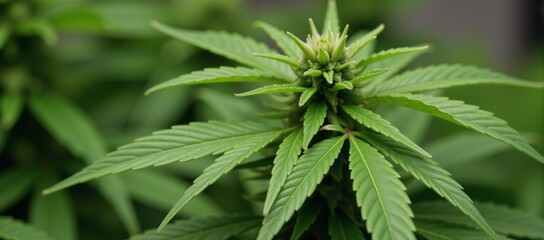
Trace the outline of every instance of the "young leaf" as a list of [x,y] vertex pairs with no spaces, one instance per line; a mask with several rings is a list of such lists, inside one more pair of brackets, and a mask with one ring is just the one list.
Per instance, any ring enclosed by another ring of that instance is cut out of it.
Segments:
[[85,168],[79,172],[49,188],[44,191],[46,194],[60,190],[73,185],[107,175],[133,169],[139,169],[156,165],[162,165],[177,162],[189,161],[209,155],[222,153],[239,144],[241,140],[273,130],[274,128],[266,125],[254,123],[232,123],[226,122],[212,121],[207,123],[192,123],[188,125],[175,126],[171,129],[159,131],[149,136],[138,139],[133,143],[121,147],[117,150],[109,154],[92,165]]
[[[485,240],[489,239],[486,233],[481,231],[462,227],[454,225],[447,224],[440,222],[435,222],[416,220],[417,234],[422,236],[426,239],[431,240]],[[500,239],[506,239],[505,237]]]
[[455,65],[440,65],[421,68],[398,75],[378,85],[374,95],[386,95],[396,93],[419,92],[434,89],[468,85],[491,84],[516,86],[521,87],[544,87],[544,83],[532,82],[522,80],[499,73],[493,72],[486,69],[482,69],[471,66]]
[[265,216],[262,227],[257,238],[259,240],[271,240],[279,231],[286,221],[288,221],[297,210],[301,207],[304,202],[314,191],[338,156],[346,136],[341,136],[328,139],[316,144],[302,155],[293,169],[292,173],[288,176],[286,181],[271,208],[269,215]]
[[131,237],[130,240],[196,240],[225,240],[258,226],[261,220],[261,217],[249,216],[238,216],[234,215],[232,216],[212,217],[199,219],[183,220],[167,225],[161,233],[157,234],[155,230],[149,230],[144,233],[143,234]]
[[12,169],[5,171],[0,174],[0,196],[2,196],[0,199],[0,212],[3,212],[12,205],[20,200],[27,192],[31,185],[34,178],[34,171],[24,168],[12,168]]
[[[353,58],[360,53],[360,51],[364,48],[377,37],[377,35],[381,33],[384,29],[384,25],[380,24],[379,26],[367,33],[361,37],[356,41],[349,45],[348,56],[348,58],[352,59]],[[358,63],[360,62],[355,62]]]
[[286,93],[291,93],[302,92],[306,90],[307,88],[291,84],[284,84],[280,85],[272,85],[266,86],[249,91],[243,93],[235,94],[237,96],[241,97],[257,95],[264,94]]
[[152,23],[153,27],[167,35],[211,52],[234,60],[246,65],[273,72],[288,79],[294,79],[294,74],[289,66],[275,61],[256,57],[252,53],[263,53],[272,54],[276,53],[275,51],[249,37],[244,37],[237,34],[210,31],[201,32],[174,28],[155,21]]
[[388,69],[376,69],[378,70],[373,70],[360,75],[349,81],[354,85],[356,85],[361,82],[372,78],[380,75],[388,71]]
[[314,102],[309,106],[304,115],[303,130],[303,145],[304,149],[307,149],[309,144],[313,137],[319,130],[325,119],[327,114],[327,105],[322,102]]
[[22,111],[24,103],[23,98],[20,93],[14,92],[4,92],[0,97],[0,126],[6,129],[10,129],[17,121]]
[[337,9],[336,2],[335,0],[328,0],[328,4],[325,16],[324,22],[323,29],[322,33],[325,34],[330,31],[331,32],[336,36],[340,36],[340,28]]
[[254,24],[263,30],[274,40],[278,47],[280,47],[284,53],[293,58],[297,59],[301,59],[302,55],[295,43],[282,31],[267,23],[259,21]]
[[161,231],[172,218],[192,199],[216,181],[223,175],[227,173],[243,161],[248,158],[257,151],[261,149],[277,138],[284,131],[276,130],[259,134],[253,137],[247,138],[233,147],[233,149],[226,151],[224,155],[216,159],[214,163],[207,167],[204,171],[184,193],[183,195],[169,212],[157,230],[157,232]]
[[288,176],[291,172],[297,161],[300,154],[302,150],[302,130],[299,129],[293,132],[283,140],[283,141],[280,145],[275,157],[268,189],[266,199],[264,205],[263,212],[264,217],[267,215],[281,188],[284,184]]
[[357,204],[361,209],[362,218],[366,220],[367,229],[372,235],[372,239],[380,240],[415,239],[413,232],[416,229],[412,220],[413,214],[409,206],[410,201],[405,192],[405,187],[399,179],[399,175],[393,170],[392,166],[377,150],[366,143],[352,136],[350,138],[350,148],[349,167],[351,171],[351,177],[353,180],[353,189],[356,193]]
[[479,132],[501,141],[515,148],[540,162],[544,163],[544,157],[529,145],[525,139],[515,130],[508,126],[504,120],[494,117],[492,113],[481,110],[476,106],[465,104],[461,101],[450,100],[444,97],[436,97],[423,95],[401,94],[393,94],[395,95],[373,97],[368,99],[381,102],[393,104],[415,109],[421,111]]
[[395,127],[389,123],[389,122],[373,112],[364,108],[353,105],[342,105],[341,108],[350,116],[355,120],[361,124],[375,131],[391,138],[411,148],[427,157],[431,157],[432,156],[404,135]]
[[240,82],[261,82],[284,83],[289,81],[277,77],[267,72],[260,70],[241,67],[222,67],[218,68],[208,68],[201,71],[197,71],[166,81],[147,90],[145,94],[147,95],[159,90],[172,87],[202,84],[217,83]]
[[298,240],[310,227],[316,220],[321,212],[320,209],[322,208],[318,202],[310,200],[304,204],[298,212],[295,224],[290,240]]
[[329,221],[328,230],[331,240],[365,240],[363,234],[357,225],[352,221],[343,216],[337,214],[334,216],[329,217]]
[[53,240],[47,234],[40,229],[38,229],[19,220],[14,219],[10,217],[0,216],[0,237],[4,239],[25,240]]
[[454,180],[447,171],[443,169],[433,161],[424,157],[403,145],[376,134],[367,133],[367,141],[392,160],[398,164],[405,170],[413,175],[417,179],[433,190],[439,195],[447,200],[468,216],[486,232],[490,236],[494,239],[498,239],[497,235],[484,219],[467,194],[463,192],[461,185]]
[[317,87],[307,88],[304,92],[303,91],[300,97],[298,105],[301,106],[305,105],[316,92],[317,92],[318,88]]
[[427,46],[421,46],[417,47],[405,47],[385,50],[374,54],[372,55],[368,58],[362,61],[358,64],[357,65],[358,68],[362,68],[377,62],[383,61],[400,55],[408,54],[418,52],[423,52],[428,50],[430,48]]

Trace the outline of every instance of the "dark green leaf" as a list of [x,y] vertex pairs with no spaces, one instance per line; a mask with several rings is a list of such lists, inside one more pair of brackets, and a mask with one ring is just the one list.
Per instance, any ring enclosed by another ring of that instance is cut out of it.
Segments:
[[53,240],[45,232],[23,222],[19,220],[14,219],[10,217],[0,216],[0,237],[5,239],[12,240]]
[[337,215],[329,217],[329,221],[328,230],[331,240],[363,240],[365,239],[359,227],[352,221],[344,217],[337,214]]
[[6,129],[10,129],[17,121],[22,111],[24,103],[23,97],[20,93],[16,92],[4,92],[0,97],[0,126]]
[[303,205],[299,211],[297,215],[296,221],[290,240],[298,240],[310,227],[316,220],[320,213],[321,207],[317,202],[310,200]]
[[32,170],[23,168],[12,168],[12,169],[5,171],[0,174],[0,196],[2,196],[0,199],[0,212],[2,212],[9,207],[20,200],[24,196],[31,185],[32,181],[34,177],[34,173]]

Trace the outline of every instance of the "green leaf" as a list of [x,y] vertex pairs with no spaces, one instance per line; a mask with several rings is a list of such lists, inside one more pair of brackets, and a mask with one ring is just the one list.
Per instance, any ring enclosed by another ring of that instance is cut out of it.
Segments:
[[387,69],[375,69],[377,70],[373,70],[360,75],[349,81],[354,85],[356,85],[359,83],[372,78],[380,75],[387,72],[389,70]]
[[322,208],[318,202],[309,200],[307,203],[302,206],[297,215],[296,221],[293,230],[290,240],[299,240],[302,236],[310,227],[316,220],[321,212],[320,209]]
[[398,75],[380,84],[374,93],[376,95],[387,95],[393,93],[398,93],[417,92],[435,89],[469,85],[489,84],[506,85],[522,87],[544,87],[544,83],[525,81],[499,73],[493,72],[486,69],[482,69],[471,66],[455,65],[437,65],[418,69]]
[[53,240],[46,233],[41,230],[34,227],[23,222],[19,220],[14,219],[10,217],[0,216],[0,237],[5,239],[14,240]]
[[252,137],[247,137],[237,144],[233,149],[226,151],[224,155],[216,159],[214,163],[207,167],[204,171],[184,193],[182,196],[166,216],[158,229],[159,232],[192,198],[199,194],[216,181],[223,175],[230,171],[239,164],[248,158],[257,151],[263,148],[278,137],[284,131],[278,130],[265,132]]
[[5,44],[8,40],[10,35],[10,31],[9,26],[8,24],[2,24],[0,27],[0,50],[2,49]]
[[328,230],[331,240],[365,240],[363,234],[357,225],[352,221],[343,216],[337,214],[334,216],[329,217],[329,221]]
[[450,100],[444,97],[437,97],[422,95],[400,94],[385,96],[380,96],[369,98],[371,100],[398,105],[418,110],[457,124],[462,126],[479,132],[501,141],[515,148],[540,162],[544,163],[544,157],[529,145],[525,139],[515,130],[508,126],[504,120],[494,117],[492,113],[481,110],[476,106],[465,104],[461,101]]
[[[521,211],[504,206],[487,203],[485,204],[476,204],[476,206],[481,212],[483,216],[493,228],[499,233],[521,238],[540,239],[544,239],[544,221],[543,219]],[[417,219],[432,221],[438,221],[450,223],[458,225],[462,225],[474,228],[478,228],[478,226],[466,216],[446,202],[437,201],[414,204],[413,209]]]
[[[398,107],[392,111],[386,114],[385,118],[390,120],[391,124],[396,127],[415,143],[421,143],[426,133],[432,119],[430,115],[407,108]],[[436,159],[435,152],[431,151],[429,146],[426,146],[427,151]],[[406,119],[410,119],[410,121],[406,121]]]
[[48,19],[57,31],[62,32],[105,33],[112,30],[115,31],[115,30],[109,28],[110,26],[107,18],[94,9],[88,8],[76,8],[70,7],[56,12],[48,16]]
[[23,168],[14,168],[5,171],[0,174],[0,196],[2,196],[0,199],[0,212],[4,212],[8,208],[15,203],[16,203],[26,194],[29,189],[34,178],[34,172],[29,169]]
[[[347,54],[349,59],[352,59],[360,53],[362,49],[363,49],[368,46],[369,43],[376,39],[378,35],[382,32],[384,28],[384,24],[380,24],[379,26],[367,33],[351,44],[349,45]],[[360,61],[356,61],[357,64]]]
[[79,172],[44,191],[47,194],[83,182],[114,173],[118,173],[123,171],[173,163],[194,160],[212,154],[217,154],[222,153],[232,148],[245,139],[273,130],[270,126],[254,123],[232,123],[226,122],[212,121],[207,123],[192,123],[188,125],[175,126],[168,130],[158,131],[149,136],[138,139],[133,143],[121,147],[117,150],[109,154],[92,165],[85,168]]
[[301,59],[302,55],[298,47],[284,32],[269,24],[264,22],[259,21],[255,23],[256,27],[260,28],[266,32],[275,42],[279,48],[281,48],[284,53],[293,58],[297,59]]
[[356,67],[361,68],[365,67],[374,63],[382,61],[401,55],[409,54],[411,53],[427,51],[429,48],[429,46],[421,46],[417,47],[404,47],[385,50],[379,52],[372,55],[368,58],[358,63]]
[[417,153],[403,145],[397,143],[377,134],[367,134],[367,140],[382,153],[398,164],[404,169],[437,193],[440,196],[444,198],[459,209],[468,216],[486,232],[487,234],[495,239],[499,239],[497,235],[484,219],[467,194],[463,192],[461,185],[454,180],[447,171],[443,169],[435,162],[429,159],[423,157]]
[[302,150],[302,130],[299,129],[293,132],[283,140],[283,141],[280,145],[275,157],[268,189],[266,198],[263,209],[263,214],[265,217],[268,213],[280,190],[295,165]]
[[257,238],[259,240],[270,240],[277,234],[282,227],[302,205],[308,196],[312,194],[338,156],[345,140],[345,136],[341,136],[328,139],[316,144],[302,155],[293,169],[292,173],[288,176],[286,181],[271,208],[269,215],[265,216],[262,227]]
[[[439,222],[435,222],[425,221],[416,220],[417,234],[420,235],[429,240],[488,240],[489,236],[484,232],[472,229],[451,225]],[[505,239],[504,237],[500,239]]]
[[415,239],[413,232],[416,229],[412,220],[413,214],[409,206],[410,201],[405,191],[405,187],[399,179],[399,175],[394,171],[392,166],[377,150],[366,143],[351,136],[350,138],[349,167],[351,171],[351,177],[353,180],[353,189],[356,193],[357,204],[361,209],[361,216],[365,219],[368,232],[372,233],[372,239],[380,240],[393,239]]
[[35,18],[29,18],[23,20],[18,23],[16,31],[23,35],[36,35],[40,37],[46,44],[51,45],[55,44],[58,40],[57,33],[53,26],[49,21],[45,19]]
[[303,91],[300,97],[298,105],[301,106],[305,105],[317,91],[318,89],[317,87],[307,88],[304,92]]
[[105,198],[106,201],[110,203],[113,209],[117,214],[123,224],[127,230],[130,234],[134,234],[140,231],[139,225],[133,205],[127,190],[118,176],[108,176],[103,178],[96,181],[96,186],[101,195]]
[[386,120],[379,115],[371,111],[364,108],[353,105],[342,105],[341,108],[350,116],[358,122],[371,129],[375,131],[391,138],[405,145],[427,157],[431,157],[432,156],[400,132],[397,128],[392,125]]
[[180,29],[171,27],[155,21],[152,26],[163,33],[175,38],[211,52],[228,58],[249,66],[255,67],[259,69],[273,72],[284,78],[291,80],[295,78],[294,73],[288,65],[267,59],[259,58],[252,54],[257,53],[272,54],[276,53],[275,51],[249,37],[244,37],[237,34],[209,31],[203,32]]
[[266,86],[249,91],[243,93],[235,94],[237,96],[241,97],[257,95],[264,94],[286,93],[291,93],[302,92],[306,90],[307,88],[291,84],[284,84],[280,85],[272,85]]
[[323,102],[314,102],[309,106],[304,115],[303,128],[303,145],[304,149],[307,149],[314,135],[316,135],[324,121],[326,117],[327,113],[327,105]]
[[[127,172],[121,175],[123,181],[131,195],[135,200],[158,209],[167,211],[171,209],[172,205],[179,199],[179,193],[186,191],[190,184],[182,179],[170,175],[165,172],[160,172],[155,169],[141,169],[143,170]],[[201,194],[188,204],[184,213],[189,216],[193,216],[198,217],[218,215],[224,212],[214,201],[204,194]]]
[[17,121],[23,109],[24,101],[23,97],[20,93],[16,92],[4,92],[0,97],[0,126],[6,129],[10,129]]
[[338,14],[337,8],[335,0],[328,0],[328,4],[327,8],[323,25],[323,29],[322,34],[325,34],[330,31],[331,32],[336,36],[340,36],[340,28]]
[[261,220],[261,217],[247,216],[224,216],[220,217],[213,217],[198,219],[185,220],[177,221],[174,223],[166,225],[163,231],[159,234],[154,230],[149,230],[142,234],[129,238],[132,240],[211,240],[220,240],[229,239],[232,237],[258,226]]
[[146,95],[162,89],[173,87],[193,85],[201,84],[218,83],[241,82],[264,82],[283,83],[287,81],[261,70],[239,67],[221,67],[219,68],[208,68],[200,71],[196,71],[164,82],[153,87],[146,91]]

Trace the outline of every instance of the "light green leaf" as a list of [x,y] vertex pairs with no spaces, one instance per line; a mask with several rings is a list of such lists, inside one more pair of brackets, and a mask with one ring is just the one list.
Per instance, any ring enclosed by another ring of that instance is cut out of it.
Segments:
[[5,171],[0,174],[0,196],[2,196],[0,199],[0,212],[2,212],[9,207],[20,200],[27,192],[34,178],[34,171],[29,169],[21,168],[12,168],[12,169]]
[[307,88],[304,92],[303,91],[300,97],[298,105],[301,106],[305,105],[317,91],[318,89],[317,87]]
[[300,154],[302,150],[302,130],[299,129],[293,132],[283,140],[283,141],[280,145],[275,157],[268,189],[266,198],[263,209],[263,215],[266,216],[267,215],[281,188],[284,184],[288,176],[291,172],[297,161]]
[[329,217],[329,221],[328,230],[331,240],[365,240],[363,234],[357,225],[352,221],[343,216],[337,214],[334,216]]
[[316,220],[321,212],[321,207],[319,203],[315,201],[310,200],[304,204],[298,212],[296,220],[290,240],[299,240],[302,236],[310,227]]
[[244,232],[250,229],[258,227],[261,220],[261,217],[249,216],[224,216],[220,217],[213,217],[198,219],[185,220],[177,221],[174,223],[166,225],[163,231],[159,234],[154,230],[149,230],[142,234],[129,238],[132,240],[211,240],[225,240]]
[[[361,51],[363,49],[368,46],[369,43],[376,39],[378,35],[382,32],[384,28],[384,24],[380,24],[379,26],[359,38],[354,42],[349,45],[347,54],[349,59],[351,59],[358,55]],[[356,61],[357,64],[360,61]]]
[[323,29],[322,34],[325,34],[330,31],[331,32],[336,36],[340,36],[340,28],[338,14],[337,8],[335,0],[328,0],[328,4],[327,8],[323,25]]
[[515,130],[508,126],[504,120],[494,117],[492,113],[481,110],[476,106],[465,104],[461,101],[450,100],[445,97],[436,97],[423,95],[401,94],[393,94],[395,95],[373,97],[368,99],[381,102],[393,104],[415,109],[421,111],[479,132],[501,141],[515,148],[540,162],[544,163],[544,157],[529,145],[525,139]]
[[216,159],[214,163],[207,167],[204,171],[184,193],[182,196],[166,216],[158,229],[159,232],[192,198],[199,194],[216,181],[223,175],[230,171],[239,164],[248,158],[257,151],[263,148],[278,137],[284,132],[280,130],[275,130],[273,131],[265,132],[252,137],[247,137],[237,144],[233,149],[226,151],[224,155]]
[[375,63],[389,59],[397,56],[402,55],[418,52],[423,52],[428,50],[430,46],[420,46],[418,47],[404,47],[385,50],[379,52],[372,55],[368,58],[364,60],[357,64],[357,68],[362,68],[372,64]]
[[409,206],[410,200],[405,192],[405,187],[399,179],[399,175],[394,170],[392,166],[377,150],[366,143],[354,137],[350,137],[350,149],[349,166],[353,183],[353,189],[356,193],[357,204],[361,209],[361,215],[366,221],[367,230],[372,234],[372,239],[380,240],[415,239],[413,232],[416,229],[412,220],[413,214]]
[[41,230],[34,227],[23,222],[19,220],[14,219],[10,217],[0,216],[0,237],[5,239],[12,240],[53,240],[46,233]]
[[303,128],[303,145],[304,149],[307,149],[312,139],[317,133],[322,124],[323,124],[327,114],[327,105],[323,102],[314,102],[309,106],[304,115]]
[[[165,172],[160,172],[155,169],[140,169],[142,170],[128,172],[121,175],[123,181],[131,195],[135,200],[158,209],[168,211],[179,198],[179,193],[186,191],[191,184],[181,179],[170,175]],[[188,204],[184,212],[185,215],[199,217],[218,215],[224,212],[214,201],[204,194],[201,194]]]
[[307,88],[291,84],[284,84],[280,85],[272,85],[266,86],[249,91],[243,93],[235,94],[237,96],[241,97],[257,95],[264,94],[286,93],[291,93],[302,92],[306,90]]
[[271,240],[279,231],[282,227],[302,205],[308,196],[312,194],[338,156],[345,140],[345,136],[341,136],[328,139],[316,144],[302,155],[293,169],[292,173],[288,177],[280,192],[272,206],[269,214],[264,218],[262,227],[257,238],[259,240]]
[[388,69],[375,69],[377,70],[373,70],[360,75],[349,81],[354,85],[356,85],[359,83],[372,78],[380,75],[388,71]]
[[[544,239],[544,221],[543,219],[521,211],[504,206],[487,203],[488,204],[476,204],[476,206],[481,212],[483,216],[496,232],[503,234],[521,238],[540,239]],[[429,202],[414,204],[413,209],[418,220],[439,221],[450,223],[457,225],[462,225],[474,228],[478,228],[478,226],[466,216],[446,202],[437,201],[433,202]]]
[[431,157],[432,156],[400,132],[397,128],[392,125],[386,120],[379,115],[371,111],[364,108],[353,105],[342,105],[341,108],[350,116],[358,122],[371,129],[375,131],[391,138],[405,145],[427,157]]
[[56,12],[48,16],[48,19],[57,31],[62,32],[72,32],[95,33],[106,33],[109,29],[110,31],[107,19],[101,14],[93,9],[89,8],[76,8],[72,7],[70,8],[66,8]]
[[275,54],[275,51],[249,37],[244,37],[237,34],[209,31],[203,32],[180,29],[171,27],[158,22],[153,22],[152,25],[161,32],[179,40],[183,41],[214,53],[234,60],[246,65],[258,68],[258,69],[270,71],[277,74],[281,77],[291,80],[295,78],[294,73],[288,65],[275,61],[254,56],[252,53]]
[[109,154],[92,165],[85,168],[79,172],[49,188],[43,192],[50,193],[83,182],[114,173],[118,173],[123,171],[173,163],[194,160],[212,154],[217,154],[225,152],[235,146],[243,140],[259,134],[265,133],[274,129],[269,126],[261,124],[245,122],[241,123],[232,123],[226,122],[213,121],[206,123],[192,123],[188,125],[175,126],[168,130],[158,131],[149,136],[138,139],[133,143],[121,147],[117,150]]
[[6,129],[10,129],[17,121],[23,109],[24,101],[23,97],[20,93],[16,92],[4,92],[0,97],[0,126]]
[[301,59],[302,55],[298,47],[284,32],[269,24],[264,22],[259,21],[255,23],[255,26],[263,30],[274,40],[278,47],[280,47],[284,53],[293,58],[297,59]]
[[493,72],[486,69],[482,69],[471,66],[455,65],[437,65],[418,69],[398,75],[382,83],[376,88],[375,95],[387,95],[393,93],[419,92],[434,89],[445,88],[457,86],[471,85],[488,84],[506,85],[522,87],[544,87],[544,83],[525,81],[499,73]]
[[423,157],[417,153],[403,145],[397,143],[377,134],[367,134],[370,138],[366,139],[381,152],[398,164],[404,169],[448,201],[459,209],[468,216],[486,232],[487,234],[495,239],[499,239],[497,235],[484,219],[467,194],[463,192],[461,185],[454,180],[447,171],[443,169],[435,162],[429,159]]
[[7,24],[2,24],[0,27],[0,50],[2,49],[5,44],[8,40],[10,35],[10,31],[9,27],[11,27]]
[[208,68],[200,71],[196,71],[164,82],[153,87],[146,91],[146,95],[159,90],[172,87],[194,85],[203,84],[237,82],[261,82],[284,83],[288,81],[277,77],[267,72],[260,70],[241,67],[222,67],[218,68]]
[[[476,230],[453,225],[451,225],[439,222],[435,222],[416,220],[417,234],[422,236],[426,239],[431,240],[488,240],[489,236],[484,232]],[[500,239],[506,239],[505,237]]]

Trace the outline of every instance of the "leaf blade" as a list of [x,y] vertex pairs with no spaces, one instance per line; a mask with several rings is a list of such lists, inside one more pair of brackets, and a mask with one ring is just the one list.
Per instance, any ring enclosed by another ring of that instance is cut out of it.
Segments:
[[24,100],[22,95],[17,92],[6,92],[0,96],[0,125],[6,129],[10,129],[17,121],[19,117],[22,112],[24,104]]
[[0,216],[0,236],[7,239],[30,240],[53,240],[46,233],[39,229],[35,228],[31,225],[25,223],[19,220],[14,219],[10,217]]
[[338,14],[336,2],[335,0],[328,0],[328,3],[324,21],[322,34],[325,34],[330,31],[336,36],[340,36],[340,28]]
[[315,102],[310,105],[304,115],[303,128],[303,145],[304,149],[307,149],[309,144],[313,137],[318,132],[326,117],[327,113],[327,105],[322,102]]
[[291,84],[283,84],[279,85],[270,85],[255,89],[242,93],[235,94],[236,96],[241,97],[251,96],[263,94],[287,93],[296,93],[305,91],[307,88]]
[[261,21],[257,21],[254,25],[265,31],[276,43],[283,51],[284,53],[293,58],[297,59],[301,59],[302,55],[300,51],[296,45],[285,33],[273,26],[267,23]]

